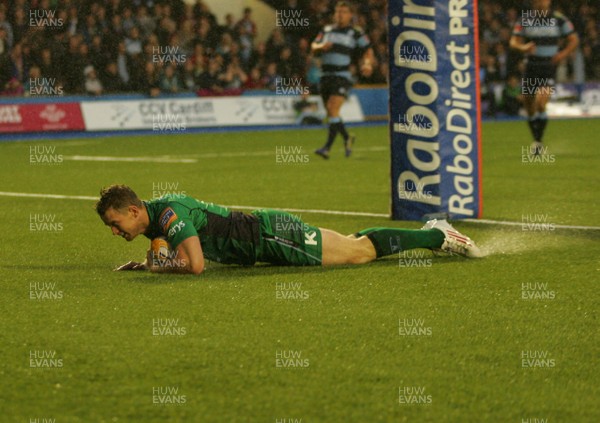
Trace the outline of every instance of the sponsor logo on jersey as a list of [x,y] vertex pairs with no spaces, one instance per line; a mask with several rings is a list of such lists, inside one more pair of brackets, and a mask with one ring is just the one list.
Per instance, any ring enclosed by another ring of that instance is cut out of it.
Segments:
[[171,224],[172,223],[178,218],[176,214],[173,209],[169,207],[165,209],[162,213],[159,218],[159,224],[164,232],[166,232]]
[[185,227],[185,222],[181,221],[174,225],[168,232],[168,237],[170,238],[174,236],[176,234],[183,228]]
[[317,245],[318,243],[316,239],[317,234],[314,230],[310,233],[306,232],[304,233],[305,237],[305,245]]

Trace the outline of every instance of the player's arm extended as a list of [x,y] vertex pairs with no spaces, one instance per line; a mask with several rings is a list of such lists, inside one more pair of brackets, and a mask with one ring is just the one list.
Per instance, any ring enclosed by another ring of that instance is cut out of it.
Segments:
[[360,71],[363,76],[368,77],[372,74],[375,61],[375,56],[372,48],[370,46],[364,53],[361,60],[360,67]]
[[175,256],[167,259],[159,265],[153,264],[152,258],[150,252],[146,261],[151,272],[156,273],[169,273],[192,274],[198,275],[204,271],[205,264],[201,244],[198,236],[191,236],[183,240],[177,247]]
[[509,44],[510,48],[516,50],[520,51],[522,53],[533,53],[535,50],[535,43],[533,42],[524,43],[524,38],[517,35],[513,35],[510,39]]
[[311,43],[311,49],[313,53],[317,54],[326,51],[330,50],[333,46],[333,43],[331,42],[317,41],[323,39],[323,37],[319,35],[316,40]]

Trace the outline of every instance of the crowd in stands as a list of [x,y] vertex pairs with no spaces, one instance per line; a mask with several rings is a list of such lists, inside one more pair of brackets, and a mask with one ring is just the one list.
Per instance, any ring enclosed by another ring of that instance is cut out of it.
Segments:
[[[99,95],[128,92],[140,92],[155,96],[164,93],[194,92],[203,95],[235,94],[248,89],[276,89],[279,81],[299,81],[315,93],[320,75],[319,58],[310,54],[310,45],[322,26],[330,22],[336,0],[292,0],[264,1],[276,6],[276,10],[297,18],[274,27],[263,42],[256,37],[262,29],[256,26],[251,8],[231,12],[220,22],[202,0],[189,4],[181,0],[0,0],[0,95],[42,95],[50,93]],[[479,0],[481,76],[484,84],[509,80],[522,70],[522,57],[507,47],[513,24],[519,17],[524,2],[513,0]],[[374,73],[366,79],[354,71],[358,84],[385,84],[388,72],[386,18],[387,0],[365,0],[356,3],[356,24],[366,31],[371,41],[377,62]],[[582,40],[581,50],[587,79],[600,79],[600,49],[598,7],[589,2],[576,6],[579,2],[555,0],[555,5],[571,18]],[[571,76],[572,63],[571,59],[561,67],[565,80]]]
[[[494,114],[500,110],[514,115],[519,111],[520,79],[524,69],[523,55],[509,48],[509,42],[514,24],[521,19],[523,10],[527,9],[528,1],[518,0],[479,0],[480,44],[480,72],[483,97],[490,103],[489,114]],[[600,38],[598,34],[600,27],[600,4],[592,1],[552,0],[553,7],[571,20],[580,39],[579,59],[585,72],[585,80],[600,81]],[[575,53],[558,66],[556,82],[566,82],[575,80]],[[492,85],[498,83],[504,84],[501,102],[494,102],[493,98]]]
[[[259,31],[250,8],[228,14],[221,23],[202,0],[187,5],[183,0],[164,1],[144,0],[53,0],[0,0],[0,95],[46,95],[53,84],[53,93],[98,95],[125,92],[143,92],[153,96],[163,93],[195,92],[201,95],[235,94],[247,89],[276,89],[277,81],[298,81],[315,91],[320,75],[319,60],[310,54],[310,44],[323,25],[330,22],[334,2],[329,0],[287,1],[281,9],[299,11],[301,18],[288,20],[272,30],[264,42],[256,39]],[[358,7],[357,23],[369,32],[382,65],[365,83],[386,83],[385,0],[369,0]]]

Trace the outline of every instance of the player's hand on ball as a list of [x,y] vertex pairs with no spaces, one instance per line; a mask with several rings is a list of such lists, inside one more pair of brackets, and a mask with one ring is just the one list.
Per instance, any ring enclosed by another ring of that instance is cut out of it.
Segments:
[[145,262],[141,263],[132,261],[129,261],[129,262],[120,266],[113,270],[115,271],[136,270],[147,270],[148,268]]

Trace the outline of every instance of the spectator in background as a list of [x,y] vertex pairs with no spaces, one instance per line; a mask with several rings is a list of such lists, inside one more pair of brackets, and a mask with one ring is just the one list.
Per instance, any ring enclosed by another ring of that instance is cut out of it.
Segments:
[[107,51],[102,44],[102,38],[100,34],[96,34],[92,39],[90,50],[90,57],[91,63],[95,69],[104,69],[109,61],[111,52]]
[[214,57],[209,60],[208,64],[208,68],[201,74],[198,80],[199,90],[200,88],[201,95],[207,96],[212,95],[220,95],[223,91],[222,81],[219,77],[221,72],[221,65],[220,60]]
[[98,78],[95,70],[92,65],[87,65],[84,70],[85,80],[84,85],[86,94],[91,95],[98,96],[103,93],[103,87],[101,82]]
[[199,65],[202,70],[205,66],[205,60],[204,49],[203,44],[199,43],[194,45],[193,52],[190,57],[189,60],[190,61],[195,65]]
[[175,33],[174,35],[177,35],[180,44],[183,50],[190,52],[192,51],[194,46],[193,42],[194,36],[194,21],[187,19],[182,23],[181,27],[181,31]]
[[246,69],[250,69],[254,68],[265,69],[268,62],[266,51],[266,44],[263,42],[259,42],[253,52],[248,61]]
[[7,33],[5,28],[4,27],[0,27],[0,56],[4,55],[5,54],[7,55],[8,50],[9,52],[9,47],[7,37]]
[[272,62],[267,65],[266,70],[263,77],[263,83],[266,88],[272,91],[275,91],[277,86],[277,81],[282,77],[278,74],[277,69],[278,67],[276,62]]
[[131,29],[137,26],[137,22],[134,17],[132,11],[130,7],[124,7],[123,10],[121,17],[121,22],[123,30],[126,33],[130,33]]
[[160,90],[158,72],[154,63],[150,62],[146,62],[145,68],[145,72],[143,78],[143,90],[147,93],[152,97],[156,97],[160,94]]
[[226,69],[219,77],[225,90],[235,90],[239,91],[248,79],[248,75],[244,72],[239,63],[239,58],[233,57],[230,63],[226,65]]
[[182,85],[180,81],[178,76],[175,71],[175,66],[172,64],[167,64],[164,68],[162,74],[160,78],[159,85],[161,92],[173,94],[180,92],[182,88]]
[[14,44],[14,36],[12,26],[8,21],[6,15],[6,10],[4,5],[0,4],[0,27],[3,28],[6,33],[6,38],[5,38],[8,48],[11,48]]
[[196,82],[197,81],[197,77],[195,73],[195,67],[194,62],[190,60],[186,60],[184,64],[181,72],[182,78],[182,85],[185,90],[193,92],[197,90],[199,87]]
[[225,21],[223,25],[219,26],[219,31],[221,34],[228,33],[233,36],[236,36],[236,31],[234,18],[232,13],[229,13],[225,15]]
[[43,76],[48,78],[59,79],[59,69],[53,60],[52,51],[48,48],[44,48],[41,52],[41,59],[38,64],[40,71]]
[[506,86],[504,88],[502,93],[501,110],[511,116],[515,116],[518,115],[523,101],[523,96],[521,92],[521,87],[519,78],[515,75],[511,75],[508,79]]
[[211,54],[218,43],[219,40],[217,32],[212,30],[213,27],[210,21],[207,17],[201,17],[196,30],[196,35],[192,42],[195,44],[202,44],[208,54]]
[[232,36],[227,32],[221,35],[221,39],[215,51],[217,55],[223,57],[225,65],[231,61],[232,46],[234,43]]
[[104,93],[109,94],[117,93],[125,91],[126,86],[124,82],[119,75],[118,71],[118,67],[116,62],[112,61],[107,63],[105,67],[105,71],[102,76],[101,80],[101,84],[103,88]]
[[[132,66],[131,63],[131,58],[126,54],[126,50],[124,41],[120,41],[118,45],[117,53],[115,58],[115,62],[117,67],[117,71],[120,78],[123,82],[124,86],[127,87],[130,81],[130,70]],[[132,57],[139,56],[137,55],[133,55]]]
[[125,40],[125,46],[127,54],[131,55],[141,53],[142,51],[142,41],[140,37],[139,29],[137,27],[133,27],[129,32],[129,36]]
[[48,79],[44,78],[42,80],[42,75],[41,71],[39,67],[34,65],[29,70],[29,77],[26,81],[23,87],[25,96],[31,96],[35,97],[45,95],[43,94],[49,91]]
[[79,28],[79,20],[78,11],[77,7],[73,6],[68,9],[68,19],[66,24],[67,32],[70,36],[74,36],[77,32]]
[[508,56],[506,46],[502,43],[497,43],[495,46],[495,58],[497,69],[498,79],[503,81],[507,79],[508,75]]
[[243,17],[237,23],[235,27],[237,33],[240,38],[244,37],[248,37],[252,44],[257,34],[257,27],[255,23],[252,18],[252,11],[250,7],[246,7],[243,13]]
[[267,42],[266,47],[266,57],[268,62],[276,62],[279,58],[281,51],[286,45],[286,41],[283,34],[282,30],[279,28],[275,28],[272,32]]
[[279,59],[277,63],[277,74],[284,78],[291,78],[298,75],[298,67],[294,60],[293,60],[291,47],[285,46],[280,53]]
[[12,25],[14,40],[15,44],[16,43],[20,42],[25,36],[29,28],[29,23],[26,16],[25,11],[21,8],[15,9],[14,21],[14,25]]
[[[177,25],[174,20],[167,16],[165,16],[161,19],[160,19],[158,27],[155,33],[157,36],[161,45],[165,45],[168,44],[169,40],[173,34],[177,31]],[[169,9],[165,6],[166,10]]]
[[85,22],[85,26],[82,32],[83,38],[83,42],[88,45],[92,43],[92,38],[99,33],[99,31],[96,23],[96,19],[94,15],[90,14],[86,16]]
[[14,78],[20,83],[24,81],[26,76],[28,73],[28,69],[26,61],[23,52],[23,47],[22,43],[17,43],[11,51],[9,55],[10,56],[11,70],[10,75]]
[[148,15],[148,10],[145,5],[141,5],[137,10],[136,19],[137,25],[140,29],[140,30],[144,37],[146,37],[150,34],[153,33],[156,28],[156,23],[154,19]]
[[261,71],[257,66],[251,69],[249,76],[244,84],[243,88],[248,90],[259,89],[264,89],[265,87],[264,83],[261,76]]

